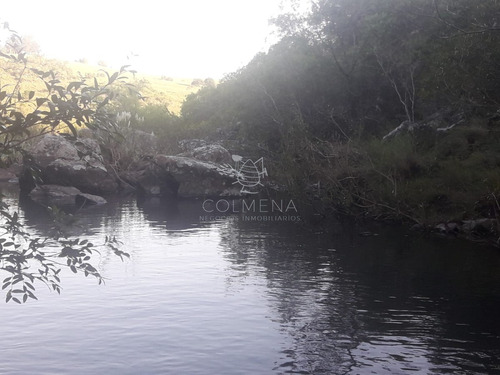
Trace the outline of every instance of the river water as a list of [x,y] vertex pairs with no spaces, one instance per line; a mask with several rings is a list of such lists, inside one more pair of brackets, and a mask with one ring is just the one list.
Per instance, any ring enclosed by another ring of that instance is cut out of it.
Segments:
[[[379,227],[369,228],[379,236],[359,235],[367,230],[350,223],[330,223],[328,232],[312,229],[296,222],[241,221],[241,215],[223,217],[213,222],[202,220],[200,201],[170,203],[124,199],[77,212],[78,224],[74,234],[102,244],[106,235],[116,235],[131,258],[122,262],[118,257],[104,251],[95,262],[107,283],[98,286],[95,280],[63,271],[61,296],[40,285],[36,288],[38,300],[21,305],[10,303],[0,305],[0,374],[378,374],[500,374],[500,254],[497,250],[456,240],[420,236],[400,228]],[[18,209],[33,233],[43,235],[50,225],[43,211],[25,203]]]

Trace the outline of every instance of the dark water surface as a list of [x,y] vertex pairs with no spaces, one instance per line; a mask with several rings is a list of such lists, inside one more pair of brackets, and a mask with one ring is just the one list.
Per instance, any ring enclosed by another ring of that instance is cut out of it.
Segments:
[[[359,236],[360,229],[348,223],[332,225],[330,234],[315,234],[298,224],[246,222],[233,218],[214,223],[200,222],[200,201],[184,202],[174,205],[150,200],[138,205],[133,199],[81,211],[77,215],[82,229],[75,229],[75,236],[84,234],[95,243],[102,243],[106,234],[114,234],[123,241],[122,249],[132,255],[125,263],[105,252],[95,261],[107,281],[102,287],[93,280],[64,271],[61,296],[40,285],[37,290],[39,300],[22,305],[1,303],[0,308],[0,374],[344,374],[500,374],[500,253],[496,250],[468,243],[437,238],[424,238],[385,227],[376,228],[379,237]],[[49,227],[46,217],[32,206],[22,206],[22,212],[33,231],[43,234]]]

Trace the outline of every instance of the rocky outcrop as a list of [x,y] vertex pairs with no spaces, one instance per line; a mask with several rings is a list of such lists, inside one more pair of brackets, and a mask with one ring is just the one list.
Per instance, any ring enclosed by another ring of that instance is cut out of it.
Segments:
[[175,198],[189,198],[211,196],[235,197],[241,195],[239,186],[235,183],[237,180],[235,172],[216,163],[205,162],[182,156],[176,156],[158,155],[153,159],[144,163],[133,172],[128,172],[120,175],[121,178],[137,188],[139,192],[146,196],[159,196]]
[[[198,142],[191,142],[194,146],[182,156],[148,155],[130,165],[127,171],[116,174],[110,174],[104,165],[99,146],[94,140],[87,138],[72,140],[60,135],[51,134],[43,137],[28,151],[31,156],[20,182],[21,189],[28,193],[36,186],[33,170],[39,170],[40,179],[44,185],[56,185],[75,188],[80,191],[79,200],[86,199],[83,193],[88,194],[105,195],[114,193],[125,186],[132,186],[143,196],[160,196],[172,198],[190,198],[211,196],[236,197],[241,195],[235,170],[225,165],[232,163],[231,154],[220,145],[210,145]],[[54,195],[54,200],[60,193],[66,197],[59,199],[73,201],[74,197],[67,192],[48,192],[42,189],[34,193],[34,197]]]
[[86,193],[97,194],[110,194],[118,191],[118,184],[113,176],[108,171],[103,162],[99,146],[95,140],[87,138],[72,140],[57,134],[47,134],[30,148],[26,150],[31,157],[25,161],[24,170],[20,179],[20,186],[22,191],[29,192],[36,186],[33,171],[38,171],[40,180],[45,184],[75,187]]
[[177,196],[184,197],[215,196],[240,196],[239,187],[234,183],[237,181],[235,173],[230,170],[213,163],[204,162],[185,157],[175,156],[158,155],[155,159],[155,163],[165,175],[177,185]]

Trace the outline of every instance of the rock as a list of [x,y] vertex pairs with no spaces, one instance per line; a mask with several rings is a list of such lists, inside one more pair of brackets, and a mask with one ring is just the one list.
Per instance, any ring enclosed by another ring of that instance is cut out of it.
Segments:
[[170,181],[167,175],[155,164],[153,160],[143,160],[136,162],[131,166],[131,170],[120,172],[119,179],[129,186],[131,186],[137,191],[140,196],[153,197],[159,197],[162,193],[166,196],[175,196],[177,190],[173,181]]
[[455,235],[461,230],[460,225],[454,222],[451,222],[447,223],[441,223],[435,226],[434,229],[436,231],[443,234],[453,234]]
[[31,147],[27,151],[35,158],[38,165],[45,167],[56,159],[73,160],[79,160],[78,149],[65,138],[59,135],[53,134],[47,134]]
[[470,220],[466,220],[462,221],[461,229],[466,233],[471,233],[473,232],[478,233],[482,233],[486,234],[495,232],[495,230],[497,223],[495,219],[481,218],[483,219]]
[[20,173],[21,169],[18,165],[14,165],[8,168],[0,168],[0,182],[18,183],[18,179],[17,174]]
[[80,193],[76,195],[75,200],[75,204],[80,207],[84,207],[90,205],[102,205],[107,203],[106,199],[102,197],[95,195],[84,193]]
[[222,167],[216,164],[200,161],[184,157],[174,156],[158,155],[155,159],[155,163],[160,169],[166,178],[166,184],[169,188],[169,192],[176,190],[176,196],[186,198],[209,196],[219,196],[223,197],[234,196],[240,196],[240,186],[234,183],[237,181],[235,172]]
[[108,203],[104,198],[99,196],[83,193],[78,189],[70,186],[50,185],[41,185],[32,190],[29,195],[32,200],[45,206],[73,206],[82,207],[90,205],[100,205]]
[[53,185],[44,185],[34,188],[28,195],[36,202],[48,206],[56,205],[57,206],[65,206],[74,205],[76,200],[77,195],[81,194],[80,190],[74,187],[67,186]]
[[232,164],[232,157],[231,153],[223,147],[217,144],[211,144],[197,147],[189,151],[179,154],[179,156],[188,157],[196,159],[202,161],[221,164]]
[[46,167],[42,172],[43,173],[42,182],[49,184],[59,184],[67,186],[74,186],[78,188],[82,191],[94,194],[110,194],[118,191],[118,185],[115,179],[110,176],[105,168],[91,166],[82,160],[74,161],[61,159],[57,159]]
[[412,225],[410,229],[413,231],[421,231],[425,230],[425,226],[422,224],[419,223]]
[[192,198],[210,196],[233,197],[241,196],[239,185],[235,183],[237,180],[235,172],[218,164],[200,161],[192,158],[177,156],[157,155],[152,161],[143,161],[140,167],[136,166],[134,171],[119,175],[124,180],[137,188],[140,193],[145,196],[159,196],[171,198]]
[[28,165],[25,165],[20,181],[21,191],[31,191],[35,184],[32,170],[39,170],[40,179],[45,184],[52,185],[73,186],[86,193],[99,194],[109,194],[118,191],[118,184],[113,176],[109,174],[103,162],[99,146],[96,141],[88,138],[82,138],[74,141],[57,134],[46,134],[36,144],[26,150],[31,157]]

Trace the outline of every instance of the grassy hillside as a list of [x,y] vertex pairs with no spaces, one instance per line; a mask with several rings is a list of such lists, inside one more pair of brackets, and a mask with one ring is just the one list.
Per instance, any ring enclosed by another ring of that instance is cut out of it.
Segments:
[[[197,92],[201,86],[192,85],[193,78],[180,78],[162,77],[144,74],[139,72],[133,75],[131,74],[128,82],[134,85],[138,88],[145,99],[142,103],[143,106],[152,105],[158,105],[167,107],[169,111],[175,114],[179,114],[182,103],[189,94]],[[48,71],[52,70],[57,73],[57,78],[64,84],[82,79],[81,77],[91,78],[96,77],[104,79],[106,75],[103,71],[104,70],[111,74],[115,70],[105,67],[97,66],[76,62],[67,62],[55,60],[50,60],[37,56],[33,56],[29,58],[28,67],[44,71]],[[11,85],[15,85],[17,76],[22,72],[22,67],[18,64],[14,64],[6,60],[2,59],[0,67],[0,86]],[[24,94],[33,91],[41,94],[45,89],[44,83],[32,72],[28,69],[24,73],[22,85],[21,89]]]

